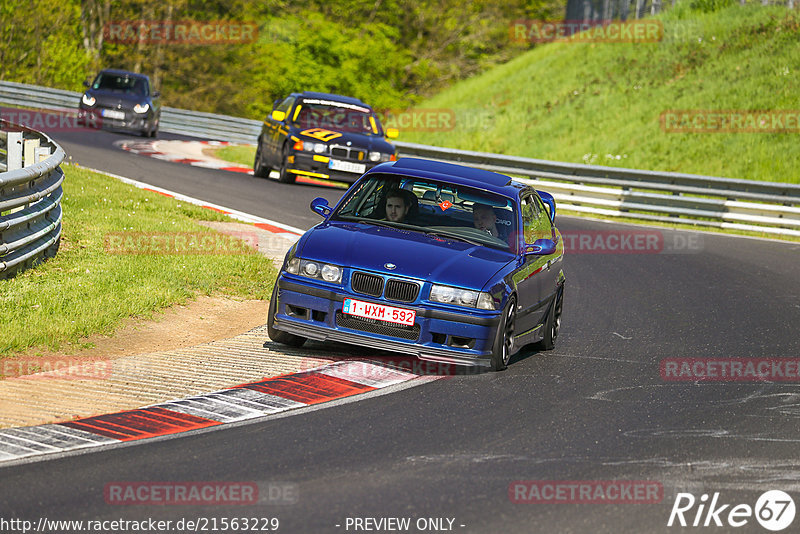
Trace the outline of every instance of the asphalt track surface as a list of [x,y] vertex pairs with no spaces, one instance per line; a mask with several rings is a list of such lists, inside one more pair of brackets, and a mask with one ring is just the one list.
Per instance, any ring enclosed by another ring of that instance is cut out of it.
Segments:
[[[411,518],[410,532],[437,531],[415,528],[418,518],[450,518],[455,532],[611,532],[732,531],[732,527],[666,527],[677,492],[720,494],[718,503],[754,505],[764,491],[778,489],[789,493],[800,506],[800,389],[797,382],[677,382],[662,380],[659,363],[666,358],[784,358],[800,356],[800,245],[704,234],[699,247],[686,254],[570,254],[563,263],[567,279],[563,326],[556,350],[544,354],[523,348],[505,372],[455,376],[387,394],[295,412],[290,416],[78,455],[0,468],[0,518],[84,520],[214,518],[279,518],[279,532],[367,532],[348,523],[348,518]],[[312,186],[290,186],[249,176],[160,161],[119,151],[112,143],[127,136],[108,132],[52,134],[76,162],[305,229],[320,220],[306,206],[316,195],[335,201],[342,191]],[[232,506],[110,505],[104,500],[105,485],[122,481],[253,481],[260,485],[287,484],[294,494],[290,502]],[[619,480],[657,481],[664,488],[661,504],[513,503],[508,488],[518,480],[602,481]],[[627,231],[632,227],[565,217],[556,220],[562,232]],[[768,532],[751,516],[738,532]],[[667,243],[687,233],[664,231]],[[697,504],[684,515],[691,525],[698,509]],[[800,517],[785,532],[798,531]],[[731,506],[719,516],[724,523]]]

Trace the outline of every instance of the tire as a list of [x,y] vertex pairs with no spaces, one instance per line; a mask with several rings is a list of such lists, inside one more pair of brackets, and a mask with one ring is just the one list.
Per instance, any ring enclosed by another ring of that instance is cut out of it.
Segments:
[[491,371],[500,371],[506,369],[511,356],[514,350],[514,344],[513,339],[516,313],[515,300],[512,296],[508,302],[503,312],[497,331],[492,349],[491,366]]
[[277,312],[276,306],[278,291],[277,280],[271,296],[268,314],[268,320],[267,324],[269,337],[274,341],[291,347],[298,348],[305,344],[306,338],[285,332],[274,328],[274,318]]
[[254,160],[254,164],[253,168],[255,177],[263,178],[267,178],[269,176],[270,170],[269,168],[263,165],[262,158],[262,154],[261,143],[259,142]]
[[555,348],[555,344],[557,340],[560,329],[563,301],[564,286],[562,285],[557,291],[553,303],[550,307],[545,326],[544,336],[538,344],[539,350],[551,350]]
[[288,171],[288,145],[284,144],[282,151],[281,164],[279,171],[279,182],[286,183],[290,184],[295,183],[296,179],[296,175]]

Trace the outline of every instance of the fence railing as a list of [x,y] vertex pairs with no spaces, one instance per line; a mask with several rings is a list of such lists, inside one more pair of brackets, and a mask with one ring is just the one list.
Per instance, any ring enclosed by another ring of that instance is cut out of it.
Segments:
[[65,157],[64,151],[46,135],[28,128],[0,121],[0,279],[7,278],[47,257],[55,256],[60,243],[62,214],[61,205],[64,174],[59,166]]
[[[490,153],[476,152],[402,142],[397,142],[398,154],[465,164],[506,174],[536,183],[537,188],[552,192],[561,209],[587,214],[762,232],[778,235],[800,236],[800,184],[777,183],[666,172],[649,171],[550,161]],[[161,130],[200,138],[245,143],[255,143],[260,132],[261,121],[164,107],[162,111]],[[0,102],[14,105],[64,110],[76,109],[81,93],[0,81]]]

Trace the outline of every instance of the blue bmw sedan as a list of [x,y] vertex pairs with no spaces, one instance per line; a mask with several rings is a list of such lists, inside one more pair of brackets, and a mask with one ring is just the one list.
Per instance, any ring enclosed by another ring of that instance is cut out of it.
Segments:
[[274,288],[268,314],[268,331],[272,340],[299,348],[307,339],[330,340],[414,355],[425,360],[503,370],[511,357],[523,345],[538,343],[541,350],[553,349],[559,332],[565,279],[562,267],[564,245],[554,221],[555,203],[552,196],[500,174],[463,166],[412,158],[377,165],[361,177],[332,208],[325,199],[315,198],[310,207],[325,220],[306,232],[288,252]]

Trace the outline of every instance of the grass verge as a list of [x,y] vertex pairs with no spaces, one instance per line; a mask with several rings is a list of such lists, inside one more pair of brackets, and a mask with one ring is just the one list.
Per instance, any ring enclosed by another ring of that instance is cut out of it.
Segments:
[[208,149],[208,153],[214,157],[230,162],[235,163],[252,168],[254,162],[256,147],[252,145],[230,145],[217,148]]
[[781,182],[800,183],[800,134],[796,129],[782,133],[673,133],[661,125],[661,115],[674,109],[719,112],[725,110],[790,111],[797,117],[800,86],[800,14],[782,6],[734,5],[709,14],[693,10],[688,3],[680,3],[656,18],[663,23],[665,39],[655,43],[569,42],[543,44],[507,63],[455,85],[423,103],[417,108],[453,110],[455,128],[426,132],[400,131],[403,141],[559,161]]
[[268,299],[277,273],[269,259],[244,246],[239,253],[207,253],[223,251],[224,247],[202,249],[183,246],[182,251],[202,251],[206,253],[178,253],[120,254],[107,246],[110,236],[171,235],[184,236],[189,240],[201,233],[216,237],[221,235],[199,224],[198,220],[229,221],[225,215],[132,187],[109,177],[70,165],[63,165],[65,173],[61,248],[55,257],[8,280],[0,280],[0,359],[32,348],[59,350],[65,343],[74,343],[92,334],[111,334],[124,319],[135,316],[148,317],[154,312],[174,304],[183,303],[197,295],[223,295],[237,298]]

